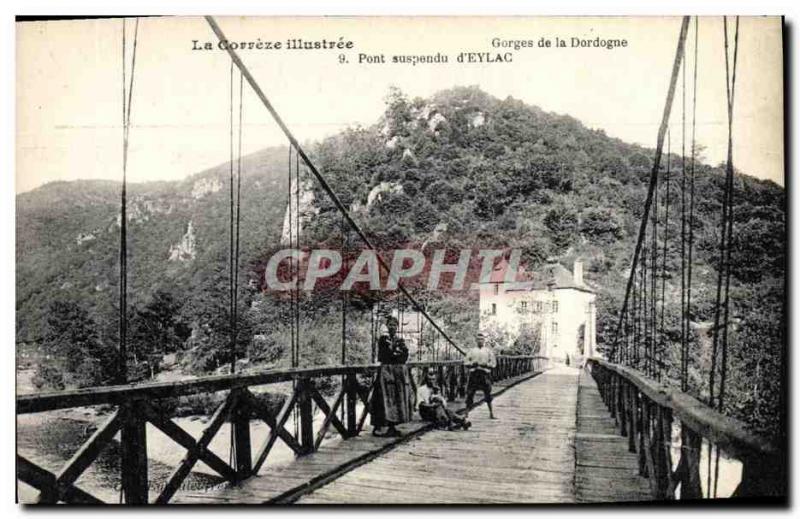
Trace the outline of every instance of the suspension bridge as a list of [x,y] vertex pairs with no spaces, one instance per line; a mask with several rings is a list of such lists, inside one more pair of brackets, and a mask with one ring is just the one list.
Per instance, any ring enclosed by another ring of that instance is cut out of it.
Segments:
[[[686,48],[692,20],[686,16],[681,23],[644,209],[613,344],[606,345],[607,354],[570,367],[541,356],[499,356],[493,372],[495,419],[491,419],[480,401],[471,409],[472,428],[464,431],[442,431],[418,419],[399,425],[400,437],[377,437],[364,432],[381,367],[377,364],[345,365],[345,336],[342,332],[342,365],[300,367],[299,289],[292,297],[291,368],[237,374],[237,320],[242,89],[246,82],[286,135],[290,145],[289,197],[296,197],[301,165],[331,198],[346,227],[370,250],[372,243],[284,123],[234,49],[226,48],[231,60],[231,197],[230,262],[231,373],[174,382],[130,384],[125,378],[127,256],[124,173],[123,177],[120,255],[120,350],[121,378],[118,385],[16,396],[17,416],[90,406],[106,406],[111,410],[103,422],[60,470],[46,469],[17,452],[16,465],[18,485],[33,492],[35,503],[99,504],[104,501],[81,487],[80,478],[110,443],[119,442],[119,504],[177,504],[538,503],[635,502],[786,495],[785,449],[750,431],[745,424],[723,413],[728,339],[733,160],[731,131],[738,45],[738,18],[730,60],[727,19],[725,27],[729,145],[723,203],[716,306],[709,399],[692,395],[688,382],[689,320],[692,281],[694,149],[694,118],[689,153],[681,163],[681,237],[668,237],[669,204],[657,204],[660,181],[669,202],[669,144],[666,173],[660,163],[679,78],[683,70],[682,119],[686,128]],[[448,346],[452,358],[412,361],[405,365],[416,384],[432,373],[453,411],[463,412],[468,368],[461,357],[467,346],[457,344],[401,283],[398,292]],[[679,387],[669,383],[664,320],[663,280],[669,239],[680,239],[682,297]],[[221,394],[223,399],[198,435],[187,432],[159,402],[178,396]],[[164,481],[154,485],[149,471],[148,428],[160,431],[186,453]],[[123,153],[127,155],[136,49],[135,35],[129,83],[123,71]],[[259,390],[280,384],[291,384],[290,394],[277,410],[257,398]],[[216,486],[200,489],[185,484],[188,476],[201,465],[221,479]],[[235,73],[239,70],[239,162],[235,155]],[[292,451],[292,460],[281,464],[268,463],[280,443]],[[321,387],[332,378],[340,382],[332,396],[326,396]],[[215,20],[206,18],[219,40],[228,40]],[[258,442],[253,432],[255,425],[265,425],[269,432]],[[696,57],[698,20],[694,19],[694,51]],[[347,315],[343,295],[343,331]],[[296,231],[289,242],[299,245]],[[390,270],[377,254],[381,269]]]

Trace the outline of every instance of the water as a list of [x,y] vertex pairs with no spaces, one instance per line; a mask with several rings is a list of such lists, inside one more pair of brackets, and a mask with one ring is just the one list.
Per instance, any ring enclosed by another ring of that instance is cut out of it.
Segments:
[[[57,473],[106,418],[89,408],[77,408],[68,410],[22,415],[17,416],[17,452],[28,460],[53,473]],[[75,485],[107,503],[120,503],[120,446],[118,433],[112,441],[104,447],[99,456],[79,478]],[[146,427],[148,462],[148,478],[151,502],[158,496],[173,471],[185,456],[186,450],[149,423]],[[196,462],[189,476],[183,481],[180,491],[195,491],[213,488],[225,483],[224,479],[202,462]],[[295,453],[279,439],[274,445],[260,473],[268,472],[272,468],[286,465],[295,459]],[[230,461],[231,429],[229,423],[224,423],[207,448],[226,461]],[[173,419],[175,423],[196,439],[200,437],[208,422],[208,416],[194,416]],[[270,428],[261,421],[252,421],[250,429],[253,456],[269,435]],[[38,495],[38,491],[20,482],[19,497],[21,502],[33,502]],[[323,413],[317,412],[314,418],[314,430],[318,431],[324,420]],[[334,428],[330,427],[328,433],[331,437],[322,442],[339,441]],[[293,422],[290,418],[286,425],[287,430],[294,433]],[[363,407],[359,404],[356,411],[359,415]]]
[[[728,457],[724,452],[720,452],[719,463],[719,477],[716,483],[716,496],[713,496],[715,484],[716,458],[716,449],[711,447],[708,441],[703,438],[701,446],[699,469],[702,494],[708,498],[709,466],[709,457],[711,461],[710,469],[711,475],[710,481],[712,497],[723,498],[730,498],[741,480],[742,472],[742,465],[740,461]],[[673,471],[678,464],[681,452],[681,424],[676,420],[672,425],[671,454]],[[680,487],[676,493],[680,496]]]
[[[17,452],[30,461],[51,472],[56,473],[63,468],[72,456],[91,435],[104,417],[80,418],[60,412],[18,416],[17,424]],[[115,503],[120,501],[120,452],[119,433],[115,438],[105,446],[98,457],[76,482],[77,486],[105,502]],[[151,499],[155,498],[161,490],[177,464],[169,465],[149,456],[148,463],[148,474]],[[183,481],[182,489],[198,489],[209,488],[222,483],[223,479],[210,473],[194,471]],[[33,488],[21,483],[19,487],[19,497],[21,502],[32,502],[39,493]],[[181,458],[186,450],[173,448]]]

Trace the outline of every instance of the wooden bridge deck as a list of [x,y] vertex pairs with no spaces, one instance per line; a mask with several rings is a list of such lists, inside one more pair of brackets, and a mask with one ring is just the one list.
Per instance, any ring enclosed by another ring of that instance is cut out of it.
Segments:
[[[251,504],[292,502],[304,493],[338,477],[344,473],[381,455],[394,447],[430,430],[430,425],[419,421],[398,425],[398,428],[404,435],[400,438],[381,438],[372,436],[368,431],[369,427],[365,426],[365,430],[360,436],[344,440],[338,438],[323,442],[317,451],[312,454],[297,458],[291,464],[274,467],[266,464],[257,476],[251,478],[236,486],[224,483],[215,488],[194,491],[182,490],[171,501],[180,504]],[[510,388],[529,379],[533,375],[527,374],[520,377],[496,383],[494,387],[496,395],[504,393]],[[451,404],[453,411],[464,407],[463,399]]]
[[639,476],[637,454],[628,452],[628,439],[620,436],[614,420],[608,411],[591,376],[585,372],[580,375],[575,445],[576,465],[576,499],[580,502],[626,502],[652,500],[648,479]]
[[638,476],[636,456],[627,452],[627,440],[613,434],[613,421],[601,401],[592,377],[571,368],[557,368],[512,389],[495,401],[498,420],[490,420],[485,405],[472,413],[473,428],[466,432],[432,431],[396,448],[389,453],[341,477],[298,501],[305,504],[318,503],[481,503],[502,504],[525,503],[568,503],[594,501],[637,501],[649,499],[647,480]]
[[405,424],[401,430],[408,435],[400,440],[377,438],[367,434],[345,441],[330,442],[311,455],[300,458],[284,468],[272,468],[238,486],[180,495],[177,501],[184,503],[238,503],[291,502],[307,504],[520,503],[565,503],[611,501],[638,501],[650,499],[647,480],[638,476],[636,455],[627,452],[627,440],[615,434],[613,421],[601,400],[592,378],[573,368],[561,367],[507,388],[498,387],[502,393],[493,401],[498,420],[490,420],[484,404],[470,414],[474,426],[468,431],[430,431],[421,423]]

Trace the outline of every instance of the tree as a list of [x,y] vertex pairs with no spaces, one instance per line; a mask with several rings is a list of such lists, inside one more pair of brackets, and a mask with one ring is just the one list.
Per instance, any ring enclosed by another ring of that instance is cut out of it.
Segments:
[[133,320],[131,324],[132,336],[136,351],[145,355],[155,353],[165,354],[177,351],[188,337],[188,331],[180,316],[181,305],[172,293],[164,289],[157,289],[145,305],[134,310]]
[[[220,261],[212,262],[207,271],[201,277],[201,285],[193,300],[189,301],[183,306],[181,320],[190,324],[191,333],[186,342],[187,350],[181,361],[185,369],[192,373],[201,373],[217,369],[231,362],[231,317],[229,275],[222,257]],[[254,324],[251,318],[251,312],[245,297],[246,289],[240,288],[239,297],[239,306],[237,310],[237,324],[236,350],[237,358],[243,358],[249,350],[254,334]]]
[[175,352],[182,347],[191,332],[188,328],[180,319],[180,313],[181,306],[172,293],[164,289],[157,289],[145,305],[133,309],[129,326],[130,348],[131,360],[134,365],[143,364],[148,377],[152,377],[157,373],[161,361],[164,355]]
[[541,323],[532,324],[528,323],[522,323],[519,332],[513,344],[513,347],[503,352],[512,355],[538,355],[541,350]]
[[578,217],[576,211],[565,204],[560,204],[549,209],[545,216],[543,223],[551,231],[553,242],[559,247],[563,249],[569,246],[575,240],[578,230]]
[[102,385],[113,382],[116,378],[118,361],[115,348],[103,344],[98,337],[96,324],[83,304],[82,300],[70,295],[60,294],[49,303],[41,349],[46,354],[37,371],[36,376],[43,386],[49,386],[55,389],[62,388],[66,385],[75,385],[79,387]]
[[615,211],[610,208],[590,207],[583,211],[581,225],[581,232],[585,235],[598,242],[603,243],[608,243],[622,239],[625,235],[624,231],[623,224],[619,219]]

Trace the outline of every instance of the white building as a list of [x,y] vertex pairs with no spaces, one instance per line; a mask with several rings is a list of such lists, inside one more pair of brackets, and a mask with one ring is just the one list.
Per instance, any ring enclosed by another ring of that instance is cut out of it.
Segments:
[[[540,337],[540,354],[560,362],[578,356],[594,356],[596,343],[596,322],[595,291],[584,282],[582,261],[578,260],[574,264],[572,273],[559,263],[549,263],[536,273],[528,274],[521,267],[516,279],[522,281],[510,282],[506,280],[507,263],[504,259],[494,269],[489,282],[480,285],[480,326],[482,330],[497,329],[506,332],[512,343],[526,327]],[[504,345],[496,344],[500,349]]]

